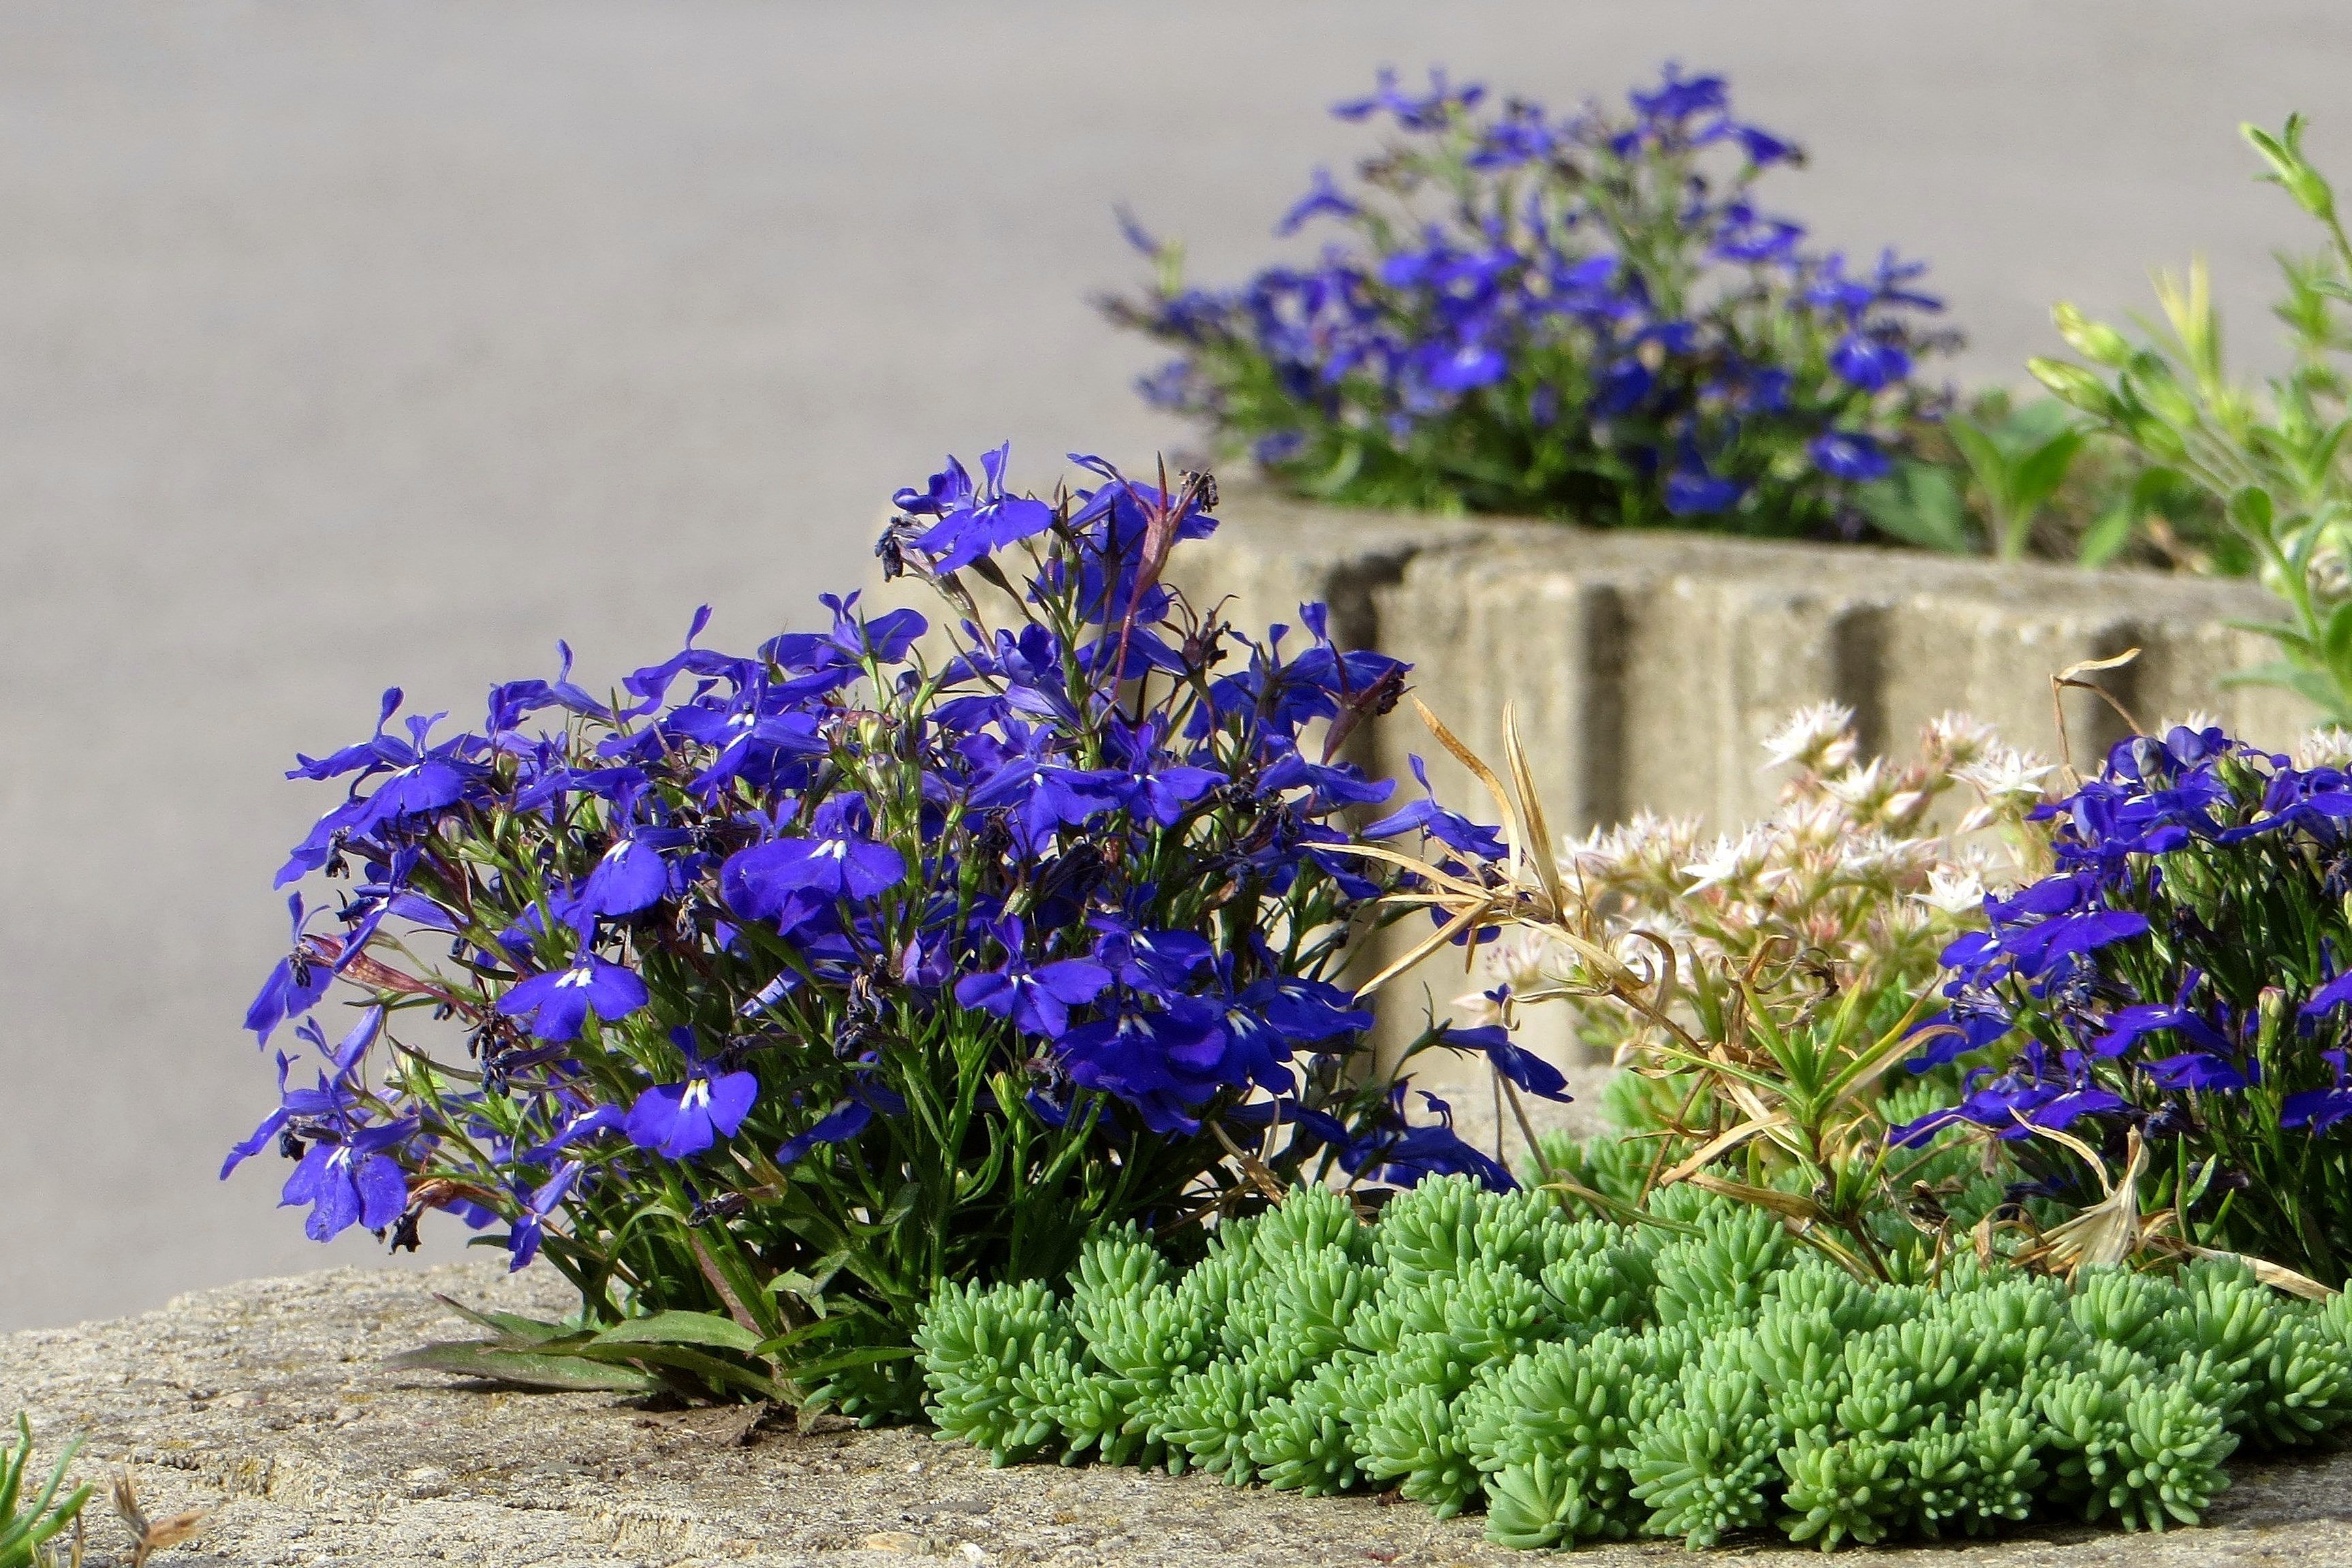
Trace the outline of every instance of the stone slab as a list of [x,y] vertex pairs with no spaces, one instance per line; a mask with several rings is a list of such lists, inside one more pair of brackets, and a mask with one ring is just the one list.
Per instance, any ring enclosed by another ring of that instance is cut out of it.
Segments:
[[[509,1278],[496,1262],[467,1262],[415,1273],[347,1268],[194,1293],[141,1317],[0,1337],[0,1411],[29,1408],[45,1450],[73,1431],[89,1435],[78,1473],[97,1482],[125,1468],[152,1511],[200,1505],[219,1510],[197,1541],[153,1559],[161,1568],[883,1568],[921,1557],[972,1564],[1133,1564],[1142,1568],[1297,1568],[1326,1563],[1486,1568],[1542,1561],[1486,1543],[1475,1518],[1439,1522],[1419,1505],[1367,1497],[1313,1500],[1129,1469],[990,1467],[982,1457],[911,1429],[799,1431],[788,1417],[746,1431],[739,1410],[667,1411],[609,1395],[535,1394],[382,1367],[383,1357],[428,1339],[467,1337],[467,1326],[426,1291],[520,1312],[560,1312],[567,1287],[538,1268]],[[2178,1568],[2217,1563],[2352,1564],[2352,1455],[2313,1463],[2242,1466],[2207,1528],[2137,1538],[2061,1527],[1996,1543],[1915,1547],[1866,1553],[1872,1563],[2045,1568]],[[1587,1548],[1574,1561],[1604,1568],[1694,1560],[1671,1542]],[[129,1561],[124,1533],[94,1504],[89,1568]],[[1759,1539],[1704,1555],[1780,1566],[1821,1560]]]

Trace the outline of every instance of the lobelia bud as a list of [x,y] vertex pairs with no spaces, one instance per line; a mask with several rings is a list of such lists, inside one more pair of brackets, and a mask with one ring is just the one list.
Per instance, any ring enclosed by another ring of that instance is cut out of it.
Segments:
[[2266,1057],[2279,1036],[2282,1026],[2290,1016],[2288,996],[2284,990],[2276,986],[2266,986],[2260,992],[2257,1004],[2259,1022],[2258,1052]]
[[2177,429],[2194,426],[2198,421],[2197,405],[2160,360],[2144,355],[2123,378],[2126,395],[2135,398],[2166,423]]
[[2290,115],[2281,136],[2275,137],[2251,123],[2242,123],[2241,133],[2269,163],[2271,171],[2264,178],[2282,186],[2309,215],[2325,222],[2334,222],[2335,207],[2332,186],[2302,153],[2300,143],[2305,121],[2300,114]]
[[2074,407],[2104,419],[2119,420],[2122,413],[2115,395],[2098,376],[2085,368],[2063,361],[2035,357],[2026,362],[2029,372],[2056,396]]
[[2086,317],[2072,303],[2061,302],[2053,309],[2053,320],[2060,334],[2074,350],[2096,363],[2118,369],[2130,358],[2131,351],[2128,342],[2114,329]]
[[2125,420],[2130,439],[2163,462],[2175,463],[2184,460],[2187,456],[2186,444],[2177,430],[2157,416],[2141,411]]

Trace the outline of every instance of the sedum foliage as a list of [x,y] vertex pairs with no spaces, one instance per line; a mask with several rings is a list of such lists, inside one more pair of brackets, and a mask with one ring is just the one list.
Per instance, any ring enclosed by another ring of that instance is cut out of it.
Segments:
[[1097,1235],[1061,1294],[1041,1283],[940,1287],[916,1335],[939,1433],[990,1450],[999,1464],[1048,1458],[1160,1465],[1313,1494],[1392,1488],[1444,1516],[1483,1506],[1491,1540],[1526,1549],[1647,1534],[1706,1545],[1766,1525],[1825,1550],[1905,1535],[1989,1535],[2037,1514],[2152,1530],[2197,1521],[2229,1480],[2222,1463],[2242,1447],[2271,1451],[2315,1443],[2352,1421],[2352,1309],[2277,1296],[2237,1262],[2198,1260],[2171,1276],[2084,1268],[2072,1283],[1959,1258],[1932,1281],[1872,1284],[1800,1247],[1769,1212],[1681,1189],[1660,1194],[1652,1224],[1631,1227],[1564,1215],[1545,1191],[1496,1193],[1445,1176],[1395,1197],[1369,1225],[1333,1190],[1302,1189],[1265,1216],[1221,1225],[1201,1263],[1180,1274],[1131,1226]]

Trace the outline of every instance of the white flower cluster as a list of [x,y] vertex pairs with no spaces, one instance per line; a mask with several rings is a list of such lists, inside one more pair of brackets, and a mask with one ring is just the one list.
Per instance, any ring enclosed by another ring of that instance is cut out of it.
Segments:
[[[1819,990],[1832,974],[1837,985],[1916,989],[1933,976],[1942,946],[1979,915],[1985,895],[2042,872],[2046,853],[2041,830],[2025,820],[2055,773],[2053,764],[2002,744],[1985,725],[1950,713],[1923,727],[1915,762],[1860,761],[1852,711],[1828,702],[1799,712],[1764,743],[1770,765],[1789,773],[1776,813],[1735,833],[1708,836],[1696,820],[1647,815],[1565,843],[1559,864],[1596,939],[1654,983],[1673,952],[1676,1002],[1702,1013],[1725,1004],[1738,977],[1765,991]],[[1507,936],[1484,954],[1491,984],[1507,984],[1513,999],[1580,987],[1575,955],[1538,937]],[[1596,997],[1580,1004],[1587,1037],[1625,1052],[1640,1031],[1624,1005]],[[1480,995],[1464,1001],[1488,1022],[1506,1012]],[[1969,803],[1956,814],[1939,810],[1958,789]]]

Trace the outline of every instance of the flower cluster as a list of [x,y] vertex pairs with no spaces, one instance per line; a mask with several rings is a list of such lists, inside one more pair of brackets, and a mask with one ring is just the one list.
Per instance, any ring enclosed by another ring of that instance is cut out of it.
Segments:
[[1362,167],[1360,187],[1344,191],[1325,170],[1276,229],[1286,235],[1318,219],[1345,226],[1355,243],[1328,245],[1313,266],[1274,266],[1235,289],[1185,285],[1179,251],[1127,223],[1130,239],[1160,264],[1151,292],[1108,303],[1113,318],[1177,347],[1180,356],[1141,384],[1152,401],[1192,416],[1286,480],[1336,501],[1531,512],[1599,525],[1685,525],[1789,538],[1858,532],[1853,487],[1887,475],[1906,425],[1941,405],[1914,377],[1916,361],[1957,341],[1916,323],[1940,304],[1916,288],[1924,266],[1885,254],[1867,267],[1805,248],[1802,226],[1757,206],[1751,188],[1767,170],[1802,162],[1793,143],[1733,116],[1724,79],[1668,69],[1656,87],[1630,94],[1630,115],[1593,108],[1566,117],[1433,74],[1427,92],[1412,93],[1384,71],[1374,94],[1334,110],[1343,120],[1389,119],[1399,140]]
[[[1097,483],[1051,502],[1007,493],[1003,448],[905,491],[879,549],[889,570],[925,578],[956,611],[952,630],[828,597],[828,626],[774,637],[749,658],[687,645],[600,696],[560,674],[494,687],[479,730],[435,739],[439,716],[390,728],[401,694],[388,693],[373,736],[293,770],[349,786],[286,863],[281,886],[320,872],[352,884],[332,911],[291,898],[292,940],[247,1017],[265,1045],[287,1024],[313,1061],[278,1054],[280,1101],[228,1165],[276,1145],[298,1163],[284,1191],[321,1239],[356,1224],[408,1239],[428,1207],[504,1226],[516,1266],[543,1253],[581,1285],[593,1321],[668,1307],[751,1318],[771,1335],[857,1307],[900,1332],[936,1279],[1058,1272],[1095,1220],[1171,1223],[1331,1167],[1405,1184],[1430,1171],[1499,1172],[1353,1061],[1370,1017],[1335,981],[1382,884],[1330,850],[1349,838],[1342,814],[1387,794],[1335,752],[1402,690],[1402,664],[1332,644],[1319,605],[1258,642],[1195,612],[1160,581],[1171,549],[1214,528],[1206,476],[1150,487],[1080,458]],[[356,1020],[333,1040],[312,1015],[338,980],[355,994]]]
[[[2135,1132],[2150,1149],[2147,1209],[2176,1208],[2197,1239],[2274,1259],[2336,1284],[2352,1262],[2352,1031],[2351,845],[2352,792],[2337,734],[2314,737],[2301,763],[2236,742],[2216,728],[2182,727],[2116,745],[2099,776],[2039,813],[2053,825],[2054,873],[1984,904],[1989,930],[1959,936],[1945,952],[1949,1024],[1914,1062],[1936,1066],[1994,1047],[1995,1059],[1969,1072],[1964,1099],[1897,1131],[1914,1141],[1957,1121],[2008,1140],[2029,1168],[2044,1156],[2032,1133],[2059,1131],[2115,1154]],[[2048,1180],[2079,1186],[2082,1173],[2069,1155],[2047,1153]]]
[[[1945,942],[1976,916],[1989,886],[2000,887],[2037,870],[2039,832],[2026,827],[2052,766],[2000,743],[1984,725],[1953,713],[1924,726],[1914,762],[1860,761],[1852,711],[1833,702],[1800,710],[1764,745],[1771,765],[1789,770],[1777,813],[1734,834],[1706,837],[1696,819],[1663,819],[1647,813],[1564,844],[1559,860],[1588,915],[1589,933],[1653,984],[1662,973],[1662,949],[1673,952],[1675,987],[1703,1031],[1718,1038],[1738,984],[1762,994],[1818,989],[1822,978],[1904,1004],[1933,977]],[[1488,949],[1485,963],[1496,989],[1465,1004],[1500,1015],[1511,1003],[1580,985],[1584,966],[1557,941],[1536,930],[1506,934]],[[1582,1032],[1626,1062],[1646,1031],[1639,1016],[1605,995],[1580,995]],[[1938,805],[1963,784],[1976,799],[1955,821],[1938,823]]]

